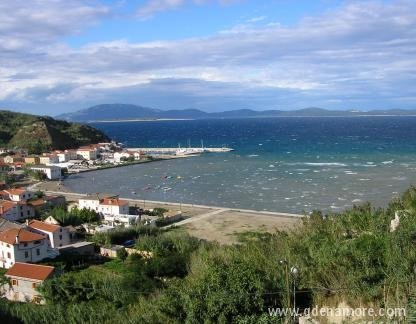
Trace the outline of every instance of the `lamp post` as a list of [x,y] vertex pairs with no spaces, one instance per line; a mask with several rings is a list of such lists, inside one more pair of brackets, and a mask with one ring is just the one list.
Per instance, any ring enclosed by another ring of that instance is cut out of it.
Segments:
[[285,272],[286,290],[286,299],[287,307],[290,308],[290,295],[289,278],[289,267],[288,263],[286,259],[278,261],[280,264],[285,266]]
[[[290,266],[290,274],[292,278],[293,282],[293,322],[296,322],[296,279],[298,275],[299,271],[298,267],[294,266]],[[291,305],[289,275],[289,263],[286,259],[278,261],[280,264],[285,266],[285,270],[286,292],[286,298],[287,306],[289,309]]]
[[299,271],[297,267],[296,266],[292,266],[290,270],[291,274],[292,274],[293,284],[293,317],[294,323],[296,320],[296,280],[298,275],[298,271]]

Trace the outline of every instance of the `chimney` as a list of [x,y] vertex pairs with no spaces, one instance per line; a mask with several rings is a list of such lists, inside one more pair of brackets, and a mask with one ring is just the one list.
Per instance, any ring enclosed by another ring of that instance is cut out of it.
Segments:
[[16,235],[15,242],[17,244],[19,244],[20,243],[19,236],[20,235]]
[[29,220],[27,218],[25,222],[28,227],[29,225]]
[[4,212],[4,208],[1,204],[0,206],[0,214],[1,216]]

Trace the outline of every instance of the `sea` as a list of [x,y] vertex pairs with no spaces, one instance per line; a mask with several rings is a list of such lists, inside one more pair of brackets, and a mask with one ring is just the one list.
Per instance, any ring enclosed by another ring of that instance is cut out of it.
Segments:
[[316,209],[326,212],[337,212],[368,201],[375,206],[383,207],[393,198],[398,196],[411,185],[416,183],[416,117],[402,116],[373,116],[369,117],[306,117],[186,120],[93,123],[92,125],[128,147],[184,147],[189,146],[200,147],[202,140],[205,147],[218,147],[227,146],[235,150],[228,153],[209,153],[194,157],[162,161],[71,175],[63,183],[75,192],[85,193],[102,192],[119,194],[123,197],[151,200],[220,206],[225,207],[293,213],[306,213]]

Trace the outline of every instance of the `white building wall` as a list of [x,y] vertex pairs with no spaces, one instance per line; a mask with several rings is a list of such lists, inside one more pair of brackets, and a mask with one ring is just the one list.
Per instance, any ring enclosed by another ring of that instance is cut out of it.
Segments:
[[38,262],[48,257],[47,248],[47,239],[43,239],[38,242],[40,243],[29,242],[26,246],[22,243],[12,245],[4,242],[0,242],[0,266],[4,268],[9,268],[16,262]]
[[6,298],[12,301],[27,302],[31,302],[35,301],[34,298],[38,299],[40,304],[42,304],[45,302],[41,298],[40,292],[36,291],[36,287],[42,283],[42,281],[36,280],[32,280],[25,278],[26,279],[21,278],[13,277],[12,276],[11,281],[12,284],[12,279],[14,279],[15,285],[10,285],[6,292]]
[[79,199],[78,204],[78,208],[81,209],[85,208],[88,209],[93,210],[98,212],[99,202],[99,200],[98,199],[94,200],[90,199]]

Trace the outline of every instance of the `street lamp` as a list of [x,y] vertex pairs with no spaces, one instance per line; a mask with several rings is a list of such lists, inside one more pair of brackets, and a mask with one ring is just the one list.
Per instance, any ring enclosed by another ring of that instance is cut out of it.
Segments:
[[287,307],[290,308],[290,299],[289,276],[289,267],[288,263],[286,259],[279,261],[280,265],[284,265],[285,267],[285,272],[286,290],[286,299]]
[[[293,317],[294,323],[296,320],[296,280],[298,276],[299,271],[298,267],[294,266],[290,266],[290,274],[292,278],[293,282]],[[286,290],[286,293],[287,307],[290,308],[291,301],[290,300],[290,294],[289,273],[289,262],[285,259],[279,261],[280,265],[284,265],[285,267]]]
[[293,280],[293,315],[294,323],[296,320],[296,281],[298,274],[299,271],[297,267],[296,266],[292,266],[290,270]]

